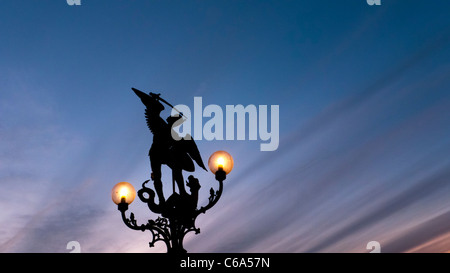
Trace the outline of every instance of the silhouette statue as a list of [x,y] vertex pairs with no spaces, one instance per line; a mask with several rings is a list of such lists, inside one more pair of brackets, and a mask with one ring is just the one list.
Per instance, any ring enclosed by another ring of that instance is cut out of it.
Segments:
[[[151,219],[140,225],[132,212],[129,218],[125,215],[129,204],[123,201],[118,204],[118,209],[121,213],[122,219],[126,226],[134,230],[144,231],[148,229],[151,233],[150,247],[154,246],[156,242],[163,241],[167,248],[167,253],[187,253],[182,244],[185,237],[189,232],[200,233],[200,229],[195,226],[196,217],[212,208],[219,200],[223,191],[223,182],[226,177],[226,173],[219,169],[214,175],[219,184],[219,190],[210,189],[210,195],[207,205],[197,209],[199,193],[201,186],[198,179],[191,174],[184,185],[183,171],[195,172],[194,160],[197,165],[207,171],[195,142],[190,136],[183,138],[179,137],[173,127],[185,121],[183,114],[157,94],[151,93],[147,94],[132,87],[134,92],[140,99],[145,106],[145,116],[148,127],[153,135],[153,140],[148,154],[150,161],[151,170],[150,175],[154,185],[154,189],[146,186],[150,179],[145,181],[137,194],[140,200],[147,205],[152,212],[160,215],[155,220]],[[161,168],[163,164],[167,165],[172,171],[173,192],[166,200],[164,196]],[[180,114],[176,116],[169,116],[165,120],[161,117],[161,113],[165,108],[163,103],[172,108]],[[187,193],[185,187],[189,188],[190,193]],[[157,195],[159,202],[154,202]],[[179,188],[177,193],[175,184]]]
[[[176,182],[179,192],[179,196],[171,199],[180,200],[189,200],[189,196],[185,189],[182,171],[195,172],[194,160],[201,168],[207,171],[197,147],[194,141],[191,137],[185,139],[175,140],[171,135],[177,133],[171,129],[173,125],[176,121],[182,118],[182,112],[178,117],[170,116],[164,121],[159,114],[165,109],[161,101],[173,108],[174,107],[161,98],[159,94],[151,93],[147,94],[134,88],[131,88],[141,100],[146,107],[145,111],[145,115],[148,127],[153,135],[153,142],[149,151],[150,164],[152,172],[151,175],[159,202],[159,206],[149,200],[149,207],[152,211],[160,213],[165,205],[165,198],[163,192],[161,165],[166,164],[172,171],[172,180]],[[146,192],[151,196],[151,188]],[[198,184],[197,194],[201,184]],[[196,184],[193,182],[187,186]],[[192,210],[196,209],[196,203]],[[171,207],[175,206],[172,201]],[[191,188],[192,195],[194,195]],[[188,205],[190,201],[185,204]]]

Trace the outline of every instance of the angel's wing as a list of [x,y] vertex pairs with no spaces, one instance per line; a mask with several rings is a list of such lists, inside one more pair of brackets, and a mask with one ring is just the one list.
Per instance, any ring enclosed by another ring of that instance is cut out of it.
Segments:
[[154,97],[150,96],[147,94],[137,89],[133,88],[132,89],[135,93],[141,100],[143,104],[149,108],[155,108],[153,107],[157,105],[158,102],[162,108],[160,111],[164,110],[164,106],[157,101]]
[[162,110],[164,110],[164,107],[158,100],[147,94],[134,88],[132,89],[146,107],[145,114],[147,125],[150,130],[153,134],[161,133],[167,130],[168,125],[159,115]]
[[161,133],[166,134],[170,129],[170,128],[166,122],[158,115],[156,115],[147,107],[145,111],[146,122],[148,127],[153,134],[159,134]]

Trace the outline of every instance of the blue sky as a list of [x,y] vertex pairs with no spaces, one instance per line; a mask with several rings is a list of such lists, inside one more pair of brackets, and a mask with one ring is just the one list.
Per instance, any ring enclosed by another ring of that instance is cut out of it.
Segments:
[[[379,240],[382,252],[450,252],[450,89],[450,3],[446,1],[382,1],[382,6],[368,6],[365,0],[339,1],[103,1],[82,0],[82,6],[68,6],[65,0],[2,0],[0,4],[0,181],[2,188],[0,219],[0,252],[65,252],[68,241],[79,240],[82,252],[165,252],[164,244],[148,249],[149,234],[132,231],[121,222],[119,213],[110,198],[110,190],[117,182],[128,181],[138,189],[150,172],[147,154],[152,137],[145,124],[143,106],[130,87],[162,93],[171,103],[193,106],[194,96],[202,96],[204,105],[280,105],[280,146],[275,152],[260,152],[259,141],[196,141],[205,162],[215,150],[226,150],[234,156],[235,166],[225,182],[223,197],[214,208],[197,219],[201,234],[186,236],[185,247],[190,252],[365,252],[368,241]],[[216,185],[212,174],[196,170],[202,186],[199,203],[206,204],[210,187]],[[137,199],[130,207],[140,223],[155,216]],[[169,194],[170,182],[164,190]]]

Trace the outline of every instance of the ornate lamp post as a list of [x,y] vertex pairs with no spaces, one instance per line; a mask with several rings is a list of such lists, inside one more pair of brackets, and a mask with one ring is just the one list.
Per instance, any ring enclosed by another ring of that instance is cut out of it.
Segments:
[[[174,133],[171,126],[183,116],[167,118],[167,123],[158,115],[164,108],[160,101],[170,105],[158,95],[152,93],[146,94],[138,90],[132,89],[139,96],[146,107],[146,115],[147,123],[154,136],[153,143],[149,153],[152,171],[151,176],[154,185],[155,191],[145,185],[151,180],[146,180],[137,194],[140,200],[148,205],[152,212],[161,215],[154,219],[150,219],[144,224],[138,224],[132,212],[128,218],[126,214],[129,204],[135,199],[136,191],[130,183],[122,182],[115,185],[112,190],[112,200],[117,205],[126,226],[134,230],[144,231],[149,230],[152,236],[148,246],[153,247],[156,242],[163,241],[166,245],[168,253],[185,253],[186,251],[183,247],[183,241],[186,234],[193,231],[197,234],[201,231],[195,224],[196,218],[214,206],[220,198],[223,190],[223,182],[233,167],[233,159],[227,152],[219,151],[212,154],[208,161],[209,168],[219,183],[219,189],[216,191],[211,187],[207,205],[197,209],[198,193],[201,186],[198,179],[190,175],[185,185],[190,188],[190,195],[185,191],[182,170],[193,172],[194,168],[192,159],[201,167],[205,169],[199,152],[193,140],[182,140],[178,141],[166,137]],[[162,190],[161,168],[162,163],[167,165],[172,169],[173,193],[166,201]],[[175,192],[175,181],[179,192]],[[157,195],[159,203],[154,202]]]
[[[145,224],[138,225],[133,212],[128,219],[125,212],[128,210],[128,205],[133,201],[136,194],[133,186],[127,182],[121,182],[115,185],[112,190],[112,201],[118,205],[118,209],[121,213],[123,222],[131,229],[144,231],[149,230],[153,236],[148,246],[153,247],[157,241],[163,241],[166,245],[168,253],[185,253],[186,251],[183,247],[183,240],[186,234],[193,231],[197,234],[201,231],[195,225],[195,219],[202,213],[204,213],[215,205],[220,198],[223,190],[223,182],[233,166],[233,159],[227,152],[219,151],[212,154],[208,162],[211,172],[215,173],[216,180],[219,182],[219,190],[210,189],[210,195],[207,206],[197,208],[188,207],[192,204],[189,199],[184,200],[176,193],[172,194],[167,200],[166,205],[170,204],[164,209],[159,210],[157,205],[154,202],[155,192],[146,186],[149,180],[145,181],[137,194],[141,201],[148,204],[150,210],[161,215],[155,220],[150,220]],[[191,196],[198,194],[199,183],[196,179],[190,176],[187,184],[191,189]]]

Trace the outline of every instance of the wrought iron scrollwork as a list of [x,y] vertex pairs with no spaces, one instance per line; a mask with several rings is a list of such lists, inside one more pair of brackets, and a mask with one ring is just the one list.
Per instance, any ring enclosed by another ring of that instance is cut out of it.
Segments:
[[[188,202],[180,197],[175,193],[170,197],[164,205],[156,204],[154,200],[155,195],[154,191],[146,186],[147,180],[142,184],[142,188],[138,192],[139,198],[145,203],[147,203],[150,210],[155,213],[163,214],[154,220],[151,219],[145,224],[138,225],[134,213],[130,213],[130,217],[128,219],[125,213],[128,209],[128,204],[119,204],[119,209],[121,212],[124,224],[133,230],[150,231],[151,235],[150,247],[154,247],[156,242],[161,241],[165,243],[169,253],[183,253],[187,251],[183,247],[183,242],[184,238],[189,232],[200,233],[200,229],[195,226],[196,219],[200,213],[204,213],[215,205],[220,198],[223,190],[223,181],[219,180],[219,190],[215,191],[211,188],[207,205],[199,209],[195,208],[191,210],[186,210],[182,207]],[[196,183],[191,179],[192,187]]]

